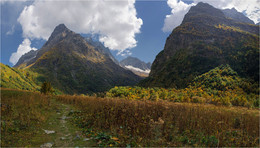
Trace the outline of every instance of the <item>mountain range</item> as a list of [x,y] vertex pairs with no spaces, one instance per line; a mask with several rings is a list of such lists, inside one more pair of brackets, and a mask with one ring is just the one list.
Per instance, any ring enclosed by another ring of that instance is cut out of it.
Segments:
[[147,77],[149,75],[151,67],[151,63],[150,62],[146,63],[135,57],[128,56],[128,57],[120,61],[120,66],[121,66],[132,71],[134,73],[138,75],[143,77]]
[[180,26],[176,27],[169,36],[166,41],[164,48],[156,57],[152,65],[149,77],[139,83],[141,86],[152,87],[162,87],[185,88],[191,83],[194,78],[213,69],[218,66],[227,64],[242,77],[249,79],[257,83],[259,82],[259,26],[251,23],[245,16],[241,17],[241,14],[234,9],[230,10],[222,10],[215,8],[209,4],[200,2],[195,6],[191,7],[189,11],[185,16]]
[[81,94],[96,92],[100,92],[108,90],[108,89],[117,85],[133,85],[137,83],[141,78],[130,71],[123,68],[116,64],[115,59],[111,58],[111,53],[104,46],[97,43],[89,39],[84,38],[78,34],[68,29],[64,24],[59,24],[54,30],[47,42],[44,44],[42,48],[37,51],[32,51],[22,56],[18,62],[18,63],[14,66],[18,68],[29,69],[34,72],[42,74],[43,75],[37,79],[40,81],[50,81],[54,87],[61,91],[65,93],[72,94],[76,93]]
[[[70,30],[63,24],[58,25],[41,49],[24,54],[13,68],[1,64],[1,87],[12,87],[20,89],[34,90],[38,90],[41,83],[45,81],[50,81],[57,92],[61,92],[69,94],[82,94],[106,91],[115,86],[119,86],[138,85],[146,87],[185,88],[196,82],[196,86],[204,87],[206,84],[211,86],[216,83],[222,83],[222,77],[218,75],[225,75],[225,70],[236,74],[233,82],[238,86],[245,86],[237,83],[255,84],[259,86],[259,26],[241,13],[234,9],[228,9],[222,10],[215,8],[209,4],[200,2],[195,6],[191,7],[189,11],[185,16],[180,26],[176,27],[169,36],[166,41],[164,48],[156,57],[153,63],[146,63],[134,57],[129,57],[119,62],[114,58],[109,49],[105,47],[102,43],[94,40],[90,37],[84,37]],[[199,82],[206,76],[205,84]],[[229,75],[224,79],[230,79],[234,75]],[[215,76],[211,80],[212,73]],[[219,85],[223,87],[229,84]],[[235,81],[238,77],[240,81]],[[220,65],[229,65],[224,67]]]

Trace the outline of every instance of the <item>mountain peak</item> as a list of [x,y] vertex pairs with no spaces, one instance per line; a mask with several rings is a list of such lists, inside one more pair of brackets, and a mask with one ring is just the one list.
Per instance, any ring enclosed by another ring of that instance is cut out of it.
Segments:
[[246,23],[253,24],[255,23],[243,14],[244,13],[239,12],[234,8],[230,9],[226,9],[222,10],[222,11],[226,17],[231,18],[236,21]]
[[217,9],[209,4],[207,3],[199,2],[196,6],[192,6],[189,12],[190,13],[202,13],[213,16],[218,16],[223,17],[224,15],[222,11],[218,9]]
[[45,44],[45,46],[46,46],[52,42],[56,43],[57,42],[73,34],[75,34],[74,32],[70,30],[63,24],[58,24],[60,25],[56,26],[54,30],[48,40]]
[[149,75],[151,67],[151,64],[150,63],[146,63],[135,57],[128,56],[128,57],[124,59],[121,62],[120,60],[120,65],[125,68],[130,70],[137,75],[141,76],[142,77],[147,77]]
[[56,26],[52,34],[53,35],[54,35],[64,32],[71,31],[63,24],[58,24],[60,25]]
[[[225,17],[224,13],[220,10],[216,8],[215,8],[207,3],[199,2],[196,6],[192,6],[188,12],[185,16],[182,23],[194,21],[198,21],[198,20],[198,16],[199,18],[204,17],[203,19],[199,20],[199,21],[204,20],[202,21],[207,21],[209,20],[205,18],[225,18]],[[210,23],[209,21],[208,23]]]

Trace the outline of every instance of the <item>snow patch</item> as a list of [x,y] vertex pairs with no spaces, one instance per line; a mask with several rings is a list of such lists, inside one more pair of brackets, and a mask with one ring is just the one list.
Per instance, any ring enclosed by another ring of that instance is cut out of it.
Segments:
[[125,65],[125,68],[136,71],[149,74],[150,73],[150,69],[143,70],[139,68],[134,67],[131,65]]

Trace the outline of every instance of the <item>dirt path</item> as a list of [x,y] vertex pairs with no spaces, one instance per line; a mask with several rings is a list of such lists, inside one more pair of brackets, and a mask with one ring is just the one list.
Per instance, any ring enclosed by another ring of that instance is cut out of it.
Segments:
[[40,131],[32,140],[35,146],[44,147],[86,147],[95,146],[95,141],[85,137],[81,134],[80,129],[74,125],[70,122],[69,123],[70,118],[69,114],[74,108],[68,105],[59,103],[54,100],[51,100],[51,109],[53,110],[50,117],[46,123],[47,124],[43,126],[43,129],[39,129]]

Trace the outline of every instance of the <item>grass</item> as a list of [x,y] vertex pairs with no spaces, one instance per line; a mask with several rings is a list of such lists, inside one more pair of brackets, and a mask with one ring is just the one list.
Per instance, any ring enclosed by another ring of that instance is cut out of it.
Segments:
[[37,77],[41,76],[40,75],[31,71],[22,69],[13,68],[8,66],[1,63],[0,64],[1,80],[0,87],[18,89],[23,90],[27,90],[36,91],[40,89],[40,82],[37,81]]
[[[140,100],[129,100],[117,98],[103,98],[83,96],[47,96],[27,91],[7,89],[1,88],[1,147],[5,147],[10,146],[14,147],[23,146],[39,146],[44,143],[54,141],[54,146],[99,146],[103,147],[148,146],[186,146],[237,147],[247,146],[245,147],[259,146],[259,109],[250,109],[243,107],[229,107],[204,104],[184,103],[170,102],[161,100],[157,101]],[[93,138],[90,141],[72,140],[78,132],[82,132],[82,137]],[[65,125],[66,129],[61,126],[61,122],[59,118],[64,115],[72,117]],[[42,129],[53,130],[58,132],[52,135],[44,134]],[[70,133],[70,140],[66,141],[59,140],[61,137]],[[57,114],[58,110],[62,114]]]
[[[54,99],[54,96],[49,96],[27,91],[15,90],[11,89],[1,88],[1,147],[39,147],[43,144],[49,142],[53,142],[55,147],[67,147],[86,146],[84,145],[92,146],[96,145],[95,141],[91,140],[87,141],[83,141],[83,136],[80,140],[74,141],[73,139],[76,135],[76,134],[80,133],[80,129],[69,122],[63,121],[61,119],[62,116],[67,116],[70,110],[75,108],[69,105],[64,105]],[[56,133],[48,135],[44,133],[43,129],[48,130],[52,130]],[[61,137],[65,137],[66,139],[62,141]]]
[[38,93],[34,93],[26,91],[20,91],[11,89],[7,89],[1,88],[1,147],[12,146],[25,146],[29,145],[30,138],[37,134],[42,123],[43,123],[47,120],[49,113],[50,115],[49,108],[49,103],[50,105],[49,97],[42,95]]
[[[100,143],[104,142],[107,145],[100,145],[103,146],[210,146],[214,147],[221,146],[259,146],[259,110],[255,109],[250,109],[239,107],[227,107],[210,105],[206,105],[186,103],[176,103],[164,101],[160,101],[156,102],[152,101],[143,101],[119,99],[98,98],[94,97],[74,96],[58,96],[57,100],[77,107],[81,111],[72,113],[74,117],[74,122],[84,131],[86,135],[93,135],[97,137],[97,139],[103,139]],[[115,137],[116,141],[112,141],[112,136]],[[110,138],[105,135],[111,135]]]

